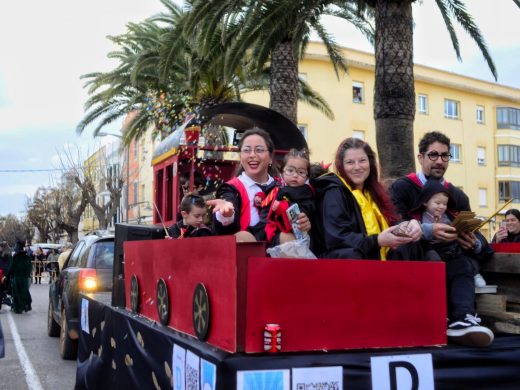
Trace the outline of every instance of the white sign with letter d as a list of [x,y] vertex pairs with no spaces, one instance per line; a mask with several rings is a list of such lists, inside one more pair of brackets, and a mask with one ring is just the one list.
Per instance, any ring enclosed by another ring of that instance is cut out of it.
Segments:
[[372,389],[375,390],[434,390],[434,382],[432,358],[432,354],[418,354],[412,355],[379,356],[371,358],[371,367]]

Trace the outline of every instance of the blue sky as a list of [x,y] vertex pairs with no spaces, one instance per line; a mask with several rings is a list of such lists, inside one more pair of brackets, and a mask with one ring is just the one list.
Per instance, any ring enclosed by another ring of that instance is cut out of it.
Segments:
[[[101,141],[92,141],[91,130],[79,137],[74,131],[83,114],[83,106],[88,97],[79,76],[94,71],[106,71],[115,65],[105,57],[113,48],[105,36],[123,33],[127,22],[137,22],[164,10],[159,0],[92,0],[88,1],[48,0],[30,2],[2,1],[0,5],[0,36],[2,52],[0,56],[0,215],[19,214],[25,210],[26,197],[32,195],[38,186],[53,185],[57,179],[51,172],[1,172],[8,170],[30,170],[58,168],[57,155],[68,145],[79,145],[86,151],[94,151]],[[415,62],[491,81],[492,77],[477,48],[463,31],[458,31],[463,61],[458,63],[434,0],[426,0],[414,6],[415,34],[414,54]],[[500,83],[520,88],[520,38],[517,32],[520,19],[520,11],[511,0],[466,0],[469,9],[484,34],[498,69]],[[341,22],[327,19],[326,25],[342,45],[368,51],[373,50],[362,36]],[[121,124],[116,123],[104,132],[117,132]]]

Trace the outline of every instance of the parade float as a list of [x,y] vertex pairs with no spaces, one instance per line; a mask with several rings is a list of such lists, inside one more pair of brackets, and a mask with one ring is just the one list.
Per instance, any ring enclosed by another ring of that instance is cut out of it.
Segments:
[[[81,328],[76,389],[112,388],[237,389],[411,389],[520,388],[520,337],[498,336],[491,347],[484,350],[447,344],[445,274],[443,262],[282,259],[266,257],[264,243],[237,243],[232,235],[175,240],[165,239],[164,227],[175,223],[182,192],[179,178],[188,176],[193,190],[195,172],[199,172],[210,189],[234,176],[238,161],[237,144],[242,132],[256,125],[270,133],[280,160],[290,148],[306,148],[306,141],[296,126],[278,113],[259,106],[242,103],[229,103],[204,110],[197,128],[186,127],[168,137],[157,149],[153,159],[155,213],[153,226],[122,224],[116,226],[116,245],[114,267],[114,288],[112,294],[85,294],[82,299]],[[216,145],[209,142],[205,130],[212,127],[226,131],[225,142]]]

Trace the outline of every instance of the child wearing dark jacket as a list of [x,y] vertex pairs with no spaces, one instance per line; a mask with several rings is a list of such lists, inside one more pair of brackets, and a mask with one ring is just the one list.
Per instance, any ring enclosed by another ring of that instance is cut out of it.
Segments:
[[[456,215],[450,211],[455,209],[455,201],[451,196],[447,188],[439,180],[430,179],[425,184],[421,192],[415,207],[411,212],[411,216],[423,223],[439,223],[450,224]],[[485,279],[479,274],[479,265],[474,253],[468,251],[464,251],[457,241],[449,242],[445,242],[434,240],[423,242],[427,259],[448,261],[461,256],[467,256],[471,258],[474,270],[474,282],[477,287],[482,287],[486,285]],[[479,253],[483,246],[488,244],[481,235],[482,239],[477,239],[480,248],[475,248]]]
[[181,202],[180,207],[181,219],[175,224],[168,229],[171,238],[175,238],[179,239],[184,238],[210,236],[214,234],[212,232],[204,223],[207,213],[207,208],[204,200],[202,196],[190,194],[184,197]]
[[308,179],[310,164],[306,150],[300,151],[292,148],[285,157],[282,172],[283,185],[279,187],[275,187],[262,202],[262,204],[271,204],[268,215],[265,229],[268,242],[275,245],[292,240],[296,238],[293,231],[292,224],[287,215],[287,209],[294,204],[298,204],[299,210],[309,216],[313,215],[315,209],[314,200],[314,191],[308,183]]

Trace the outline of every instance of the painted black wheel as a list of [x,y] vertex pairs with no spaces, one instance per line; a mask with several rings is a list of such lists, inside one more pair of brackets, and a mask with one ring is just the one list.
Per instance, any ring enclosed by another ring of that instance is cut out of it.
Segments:
[[130,290],[130,298],[131,310],[136,313],[139,313],[139,286],[138,282],[137,277],[136,275],[132,275],[131,279]]
[[201,282],[196,286],[193,297],[192,312],[193,324],[195,333],[198,339],[202,341],[206,340],[209,328],[210,314],[209,298],[207,291],[205,287]]
[[166,284],[163,279],[159,279],[157,286],[157,296],[156,294],[157,307],[159,319],[162,325],[167,325],[169,321],[170,313],[170,307],[168,289]]

